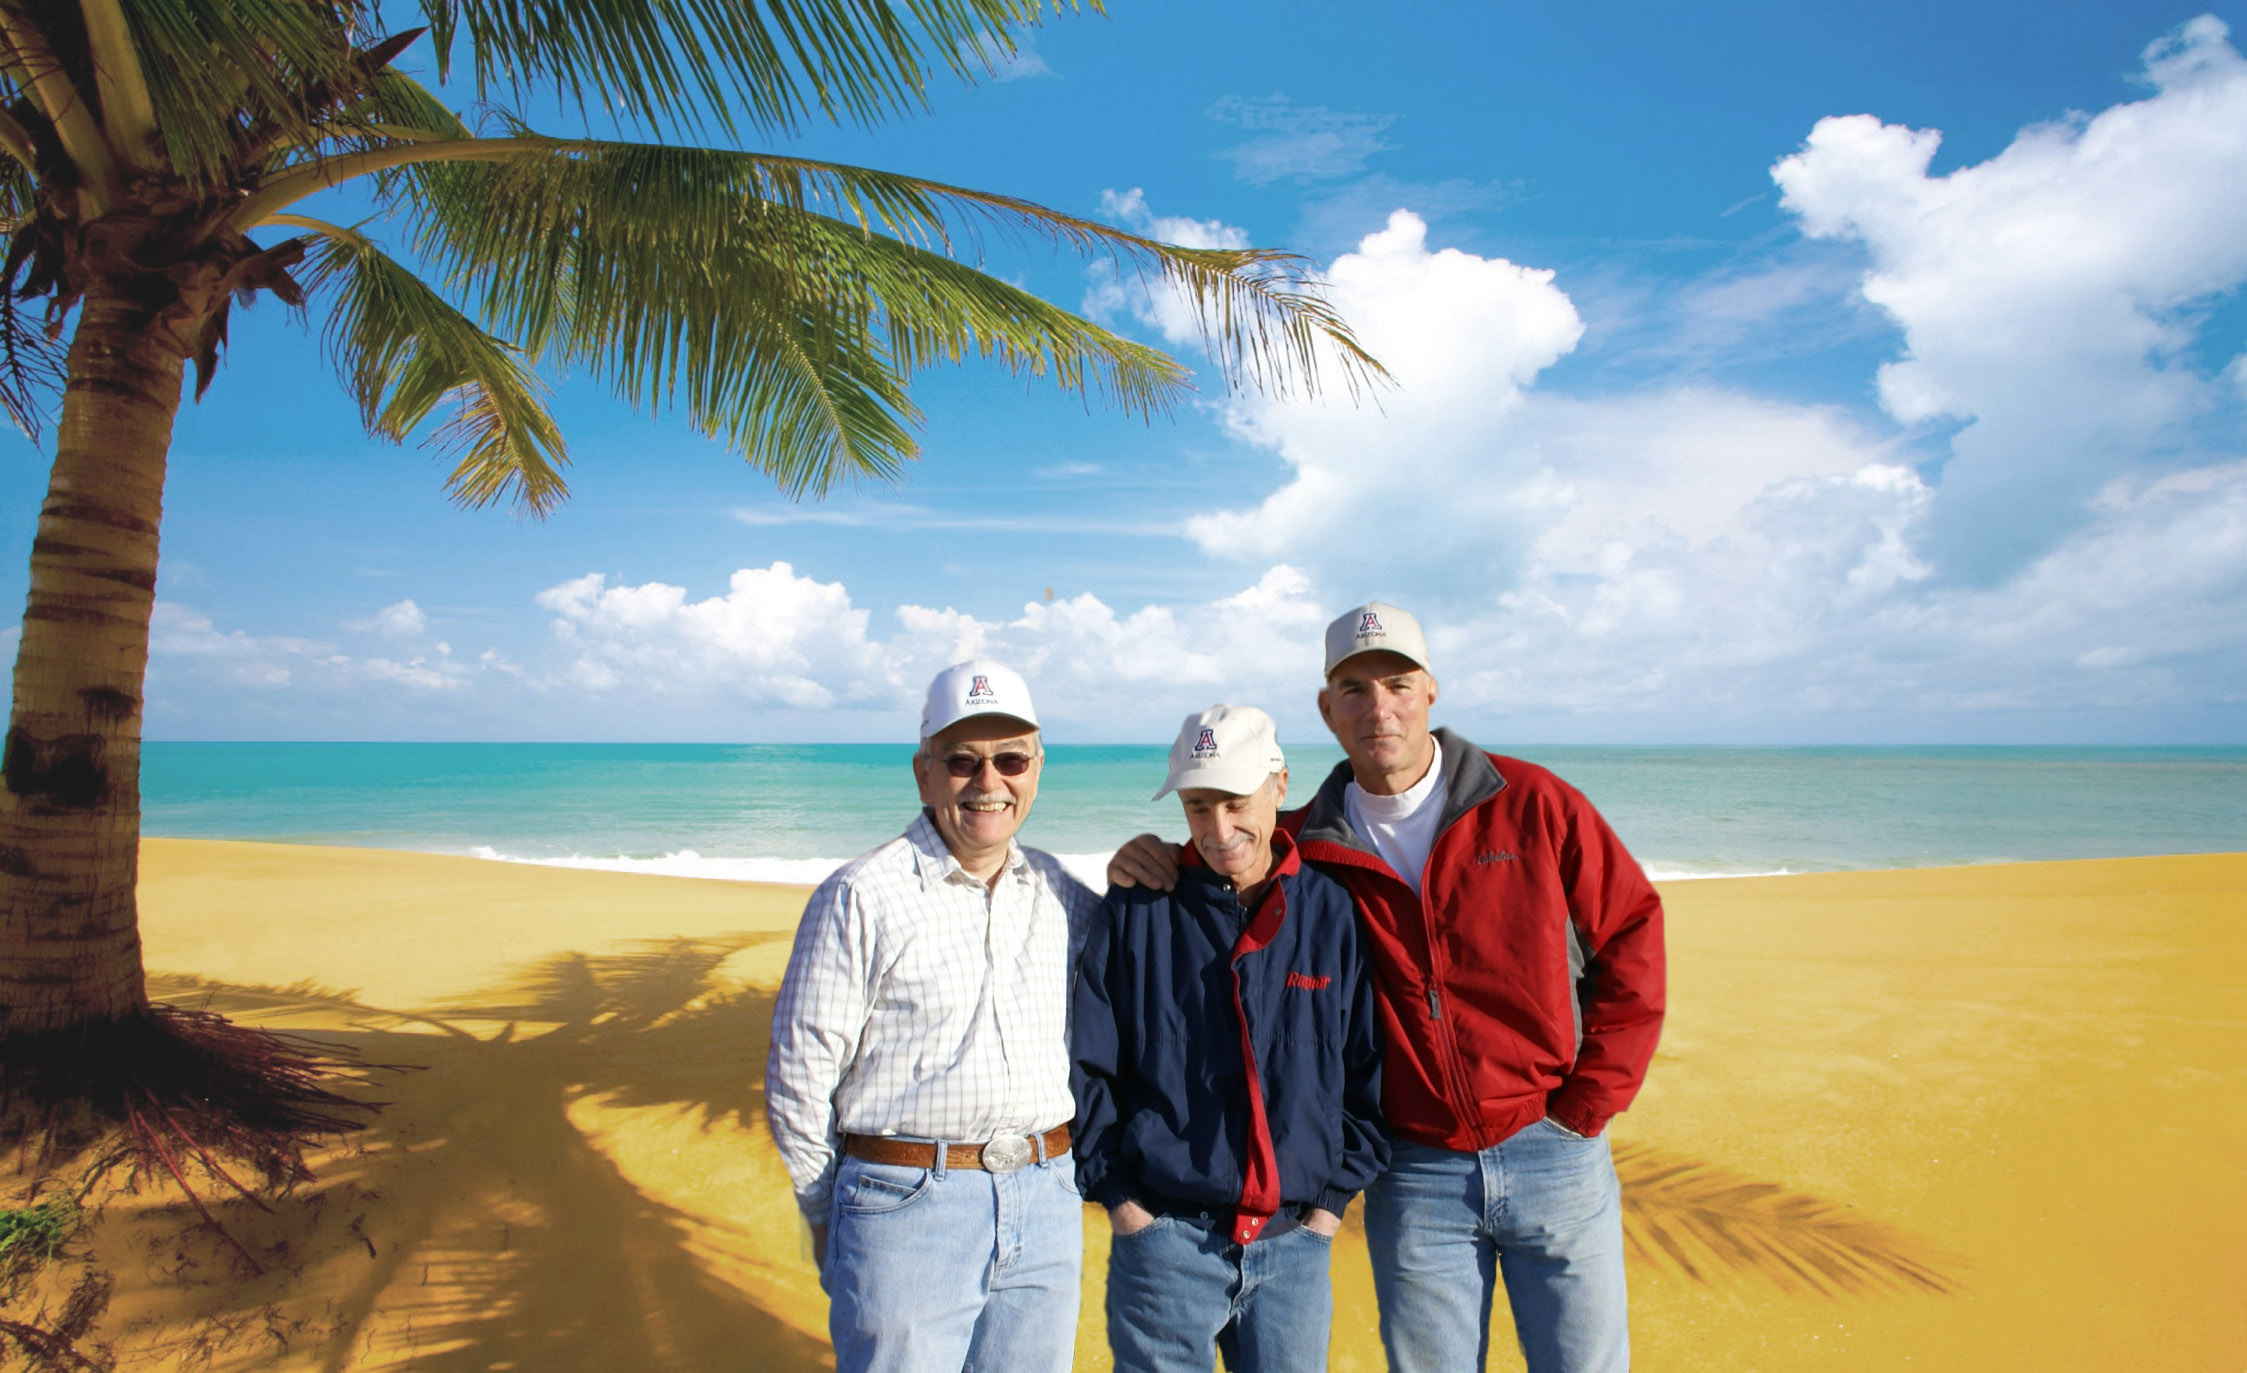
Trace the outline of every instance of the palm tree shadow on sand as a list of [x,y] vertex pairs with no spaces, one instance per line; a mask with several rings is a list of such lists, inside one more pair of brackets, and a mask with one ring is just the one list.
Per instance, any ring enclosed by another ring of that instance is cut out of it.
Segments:
[[[788,1182],[763,1128],[761,1069],[769,1038],[772,992],[727,984],[720,970],[730,957],[787,934],[654,941],[615,955],[553,957],[467,1004],[401,1013],[319,987],[251,988],[177,977],[152,979],[159,996],[236,1017],[321,1025],[307,1036],[342,1045],[373,1066],[383,1110],[317,1165],[319,1181],[263,1213],[242,1202],[219,1208],[219,1220],[265,1270],[257,1274],[181,1205],[169,1230],[144,1233],[136,1259],[185,1311],[148,1351],[211,1368],[288,1365],[334,1371],[370,1364],[435,1373],[508,1367],[547,1370],[756,1366],[780,1373],[831,1368],[815,1280],[801,1260]],[[1750,1281],[1837,1298],[1896,1290],[1941,1294],[1958,1290],[1947,1259],[1891,1226],[1836,1204],[1627,1140],[1614,1145],[1633,1260],[1714,1287]],[[689,1147],[711,1160],[718,1199],[684,1206],[630,1176],[607,1141],[590,1136],[572,1109],[585,1103],[685,1123]]]
[[1721,1286],[1732,1275],[1767,1280],[1788,1292],[1810,1292],[1836,1297],[1898,1290],[1947,1295],[1961,1289],[1953,1271],[1958,1262],[1890,1225],[1843,1206],[1701,1161],[1633,1142],[1617,1141],[1613,1146],[1615,1168],[1622,1185],[1626,1243],[1633,1259],[1699,1283]]
[[[315,1164],[319,1182],[263,1213],[242,1202],[219,1209],[219,1220],[266,1271],[256,1275],[213,1234],[179,1246],[179,1258],[148,1270],[189,1297],[190,1327],[167,1333],[164,1354],[217,1368],[289,1365],[335,1371],[370,1364],[436,1373],[509,1367],[546,1370],[755,1366],[780,1372],[832,1368],[831,1350],[817,1335],[817,1284],[800,1262],[788,1182],[763,1133],[761,1079],[773,994],[722,985],[715,974],[730,955],[788,934],[655,942],[619,955],[555,957],[472,1004],[398,1013],[320,987],[247,988],[179,978],[151,979],[159,996],[235,1016],[320,1024],[307,1037],[343,1046],[371,1065],[382,1107],[360,1133]],[[607,1108],[649,1108],[689,1123],[695,1156],[757,1180],[740,1206],[684,1207],[642,1185],[572,1115],[588,1100]],[[178,1231],[192,1237],[198,1227],[183,1213]],[[172,1236],[144,1240],[151,1255]]]

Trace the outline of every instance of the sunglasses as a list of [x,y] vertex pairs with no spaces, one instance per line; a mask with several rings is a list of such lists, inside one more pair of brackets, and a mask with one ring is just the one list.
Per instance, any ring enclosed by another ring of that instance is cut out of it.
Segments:
[[989,756],[964,753],[948,755],[942,762],[950,776],[957,779],[966,779],[978,775],[986,761],[1003,777],[1015,777],[1024,774],[1034,761],[1034,755],[1020,752],[1005,752]]

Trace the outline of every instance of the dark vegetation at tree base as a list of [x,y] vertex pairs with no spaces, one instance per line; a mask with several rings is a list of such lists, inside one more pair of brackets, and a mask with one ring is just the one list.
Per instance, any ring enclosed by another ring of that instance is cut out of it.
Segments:
[[208,1220],[195,1183],[224,1187],[255,1203],[310,1179],[304,1148],[318,1137],[355,1131],[378,1104],[340,1094],[334,1087],[366,1081],[347,1050],[234,1024],[209,1012],[157,1004],[141,1016],[40,1036],[0,1039],[0,1146],[15,1151],[27,1171],[44,1171],[84,1157],[89,1188],[120,1169],[129,1185],[145,1178],[175,1182]]
[[94,1175],[125,1167],[134,1175],[166,1176],[186,1188],[197,1171],[247,1197],[256,1194],[235,1172],[250,1169],[257,1188],[277,1192],[309,1178],[302,1151],[314,1138],[356,1130],[374,1105],[332,1090],[332,1086],[365,1081],[347,1050],[234,1024],[210,1012],[156,1004],[141,1016],[86,1025],[47,1035],[0,1038],[0,1145],[17,1151],[22,1162],[45,1168],[91,1154]]
[[86,1219],[88,1198],[114,1181],[131,1188],[145,1181],[176,1184],[206,1224],[254,1274],[263,1267],[215,1218],[197,1188],[223,1187],[259,1207],[312,1177],[303,1154],[316,1139],[358,1130],[379,1103],[342,1095],[333,1087],[366,1083],[361,1067],[347,1050],[234,1024],[209,1012],[155,1004],[142,1016],[88,1025],[49,1035],[0,1039],[0,1148],[14,1153],[18,1174],[31,1179],[34,1196],[64,1164],[82,1166],[76,1193],[0,1210],[0,1365],[51,1373],[84,1373],[116,1366],[107,1349],[87,1339],[110,1301],[111,1277],[90,1264],[59,1298],[34,1283],[40,1270],[58,1262]]

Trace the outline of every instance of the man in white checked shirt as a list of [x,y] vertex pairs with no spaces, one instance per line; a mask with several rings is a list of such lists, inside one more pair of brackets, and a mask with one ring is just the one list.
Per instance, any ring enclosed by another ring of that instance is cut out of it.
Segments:
[[1071,1367],[1079,1301],[1083,1220],[1067,1130],[1074,1113],[1066,1036],[1072,955],[1099,900],[1049,856],[1013,843],[1035,797],[1042,760],[1036,717],[1023,679],[997,663],[973,660],[942,671],[930,687],[913,768],[925,810],[901,836],[845,866],[819,887],[804,912],[776,1008],[766,1079],[767,1119],[814,1237],[839,1373],[954,1373],[963,1368],[1039,1373]]

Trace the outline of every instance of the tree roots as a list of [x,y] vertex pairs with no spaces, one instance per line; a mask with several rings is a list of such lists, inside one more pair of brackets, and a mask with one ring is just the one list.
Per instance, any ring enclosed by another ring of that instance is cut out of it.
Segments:
[[255,1201],[309,1179],[303,1151],[317,1137],[355,1131],[375,1105],[331,1090],[346,1081],[364,1084],[360,1066],[348,1051],[234,1024],[213,1013],[158,1004],[140,1016],[47,1035],[0,1040],[0,1147],[14,1148],[28,1169],[45,1170],[90,1154],[90,1179],[124,1168],[130,1182],[145,1177],[173,1180],[196,1199],[191,1174]]

